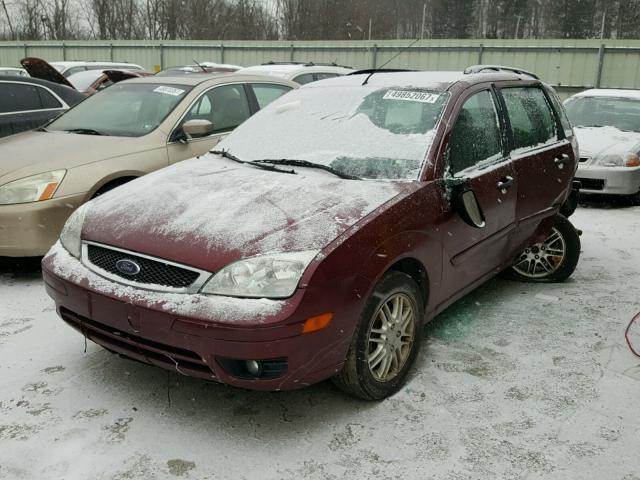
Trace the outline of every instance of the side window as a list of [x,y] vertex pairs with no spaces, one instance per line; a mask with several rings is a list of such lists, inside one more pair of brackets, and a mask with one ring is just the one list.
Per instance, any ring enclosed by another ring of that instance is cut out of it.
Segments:
[[9,83],[0,83],[0,113],[19,112],[23,111],[38,110],[42,108],[39,95],[35,86],[27,84]]
[[446,154],[448,159],[451,174],[454,175],[483,161],[500,158],[502,154],[501,130],[499,120],[491,91],[486,90],[475,94],[467,99],[459,113],[450,136]]
[[555,110],[559,116],[562,127],[565,132],[565,136],[570,137],[572,128],[571,124],[568,118],[565,110],[556,92],[552,90],[547,89],[548,96],[551,100]]
[[514,148],[531,148],[557,139],[556,122],[542,89],[535,87],[519,87],[517,88],[506,88],[502,90],[514,137]]
[[62,104],[49,92],[43,88],[38,87],[37,90],[40,96],[41,104],[43,109],[53,109],[62,108]]
[[321,80],[325,79],[338,77],[340,75],[333,73],[316,73],[315,75],[315,79],[317,80]]
[[302,85],[313,82],[314,78],[312,73],[306,73],[308,74],[303,74],[296,77],[292,80],[294,81],[301,85]]
[[184,119],[183,123],[192,119],[203,119],[211,121],[214,127],[214,133],[219,133],[232,130],[246,120],[251,115],[247,98],[242,84],[238,85],[227,85],[213,88],[205,93],[194,105]]
[[284,86],[272,84],[252,84],[251,86],[256,97],[258,104],[261,109],[291,90],[292,88]]

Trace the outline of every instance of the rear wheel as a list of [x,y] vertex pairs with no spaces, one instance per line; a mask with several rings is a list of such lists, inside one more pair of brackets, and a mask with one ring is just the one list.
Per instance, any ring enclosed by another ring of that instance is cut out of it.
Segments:
[[578,232],[564,216],[558,215],[549,236],[543,241],[527,248],[518,256],[513,266],[505,272],[505,276],[511,279],[530,282],[561,282],[567,279],[575,270],[579,258],[581,245]]
[[423,309],[421,294],[415,281],[403,272],[392,271],[383,277],[368,300],[359,321],[342,371],[333,378],[333,382],[345,392],[367,400],[380,400],[393,394],[401,388],[416,357],[420,346]]

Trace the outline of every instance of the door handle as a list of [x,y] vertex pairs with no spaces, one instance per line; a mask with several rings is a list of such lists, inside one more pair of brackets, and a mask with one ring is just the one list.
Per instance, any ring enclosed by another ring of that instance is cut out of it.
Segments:
[[566,162],[567,163],[570,159],[569,155],[565,154],[562,154],[561,156],[554,159],[554,163],[558,168],[559,169],[563,169]]
[[500,180],[497,184],[497,188],[501,191],[502,194],[506,194],[508,190],[514,182],[514,178],[510,176],[505,176],[504,178]]

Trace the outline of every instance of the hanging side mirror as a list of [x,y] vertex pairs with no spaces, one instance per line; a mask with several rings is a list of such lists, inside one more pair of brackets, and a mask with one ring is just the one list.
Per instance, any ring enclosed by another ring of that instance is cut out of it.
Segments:
[[486,224],[484,215],[476,196],[467,179],[461,178],[451,178],[445,180],[445,184],[451,192],[451,202],[453,208],[467,224],[475,228],[483,228]]
[[187,143],[187,141],[193,138],[200,138],[208,136],[212,134],[214,130],[214,126],[210,121],[201,119],[191,119],[183,124],[181,130],[176,139],[181,143]]

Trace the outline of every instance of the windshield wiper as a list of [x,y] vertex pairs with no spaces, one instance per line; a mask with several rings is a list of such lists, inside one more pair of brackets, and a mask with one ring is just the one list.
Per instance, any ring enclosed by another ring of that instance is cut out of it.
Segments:
[[286,170],[280,169],[273,165],[261,163],[246,161],[242,160],[234,155],[225,150],[213,150],[209,152],[215,154],[241,164],[245,164],[257,167],[266,170],[282,173],[293,174],[298,174],[293,170]]
[[345,173],[326,165],[310,162],[310,161],[294,159],[265,159],[261,160],[256,160],[249,163],[255,164],[286,165],[304,167],[320,169],[331,173],[343,179],[354,180],[361,180],[361,178],[356,176]]
[[63,130],[66,132],[81,134],[88,135],[103,135],[103,134],[96,130],[88,128],[76,128],[72,129]]

